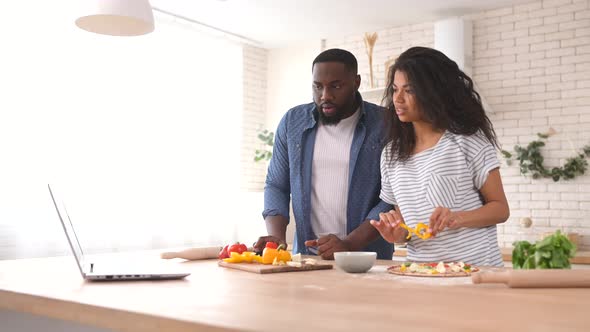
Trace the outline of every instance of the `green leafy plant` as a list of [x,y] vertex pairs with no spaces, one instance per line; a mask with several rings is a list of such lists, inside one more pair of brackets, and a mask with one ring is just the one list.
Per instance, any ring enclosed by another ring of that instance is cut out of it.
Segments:
[[[546,145],[544,141],[548,138],[550,134],[545,134],[537,133],[539,139],[531,142],[525,147],[516,145],[514,149],[516,153],[516,158],[519,162],[520,172],[523,176],[529,174],[535,179],[544,178],[551,178],[556,182],[563,178],[566,180],[572,179],[579,175],[583,175],[586,171],[588,167],[588,163],[586,159],[590,154],[590,145],[586,145],[578,155],[567,159],[565,164],[561,167],[555,167],[549,170],[543,165],[544,159],[541,153],[541,148]],[[512,157],[511,153],[501,149],[502,154],[507,161],[507,165],[511,165]]]
[[526,241],[520,241],[514,242],[514,248],[512,254],[512,263],[514,269],[570,269],[571,265],[569,259],[575,256],[576,247],[565,235],[561,234],[559,229],[553,234],[533,244]]
[[262,130],[262,129],[258,131],[257,138],[264,143],[265,146],[264,149],[256,149],[255,152],[254,162],[258,162],[262,160],[267,161],[271,159],[272,155],[272,148],[274,144],[274,132],[270,131],[266,129]]

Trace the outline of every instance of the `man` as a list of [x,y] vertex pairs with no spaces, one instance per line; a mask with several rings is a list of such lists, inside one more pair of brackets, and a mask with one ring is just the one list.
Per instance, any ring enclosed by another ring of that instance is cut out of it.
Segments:
[[280,122],[276,132],[272,158],[268,170],[264,195],[264,216],[269,236],[260,237],[253,247],[261,251],[268,240],[286,245],[286,230],[289,219],[289,200],[291,196],[296,226],[293,253],[316,254],[325,259],[333,259],[333,253],[340,251],[375,251],[380,259],[392,259],[393,246],[382,239],[376,230],[370,225],[369,220],[379,220],[379,212],[391,211],[392,207],[379,199],[381,183],[380,168],[380,155],[386,139],[385,108],[363,101],[358,91],[361,79],[357,72],[357,60],[350,52],[339,49],[329,49],[318,55],[312,65],[313,83],[312,87],[314,103],[300,105],[289,110]]

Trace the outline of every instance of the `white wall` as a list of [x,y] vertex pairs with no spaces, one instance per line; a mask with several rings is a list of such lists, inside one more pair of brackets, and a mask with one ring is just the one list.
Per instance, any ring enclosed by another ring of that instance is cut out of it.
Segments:
[[[376,31],[378,35],[376,43],[373,50],[374,89],[385,86],[386,81],[385,64],[388,60],[394,59],[405,50],[413,46],[424,46],[433,47],[434,43],[434,26],[433,22],[422,23],[385,29]],[[336,39],[328,39],[326,42],[327,48],[342,48],[347,50],[354,54],[358,62],[358,70],[361,77],[361,92],[365,90],[371,90],[370,86],[370,82],[368,58],[363,40],[364,32],[362,32],[357,35]],[[379,104],[379,100],[365,96],[365,99]],[[380,94],[371,93],[372,96]]]
[[[562,166],[567,158],[575,156],[572,146],[578,149],[590,143],[590,1],[553,0],[549,1],[537,1],[524,5],[504,8],[479,14],[474,17],[474,76],[495,112],[492,117],[496,130],[505,149],[512,151],[515,144],[524,145],[535,139],[538,132],[546,132],[550,126],[557,130],[558,134],[549,138],[543,152],[546,166]],[[511,209],[512,218],[498,229],[505,246],[527,235],[532,238],[559,228],[584,234],[583,247],[590,248],[590,173],[572,180],[555,182],[550,179],[536,180],[521,175],[516,164],[509,167],[503,167],[502,174]],[[525,230],[519,227],[519,218],[532,217],[534,230]]]
[[311,90],[312,82],[312,74],[311,69],[313,60],[321,52],[321,42],[318,40],[312,42],[308,42],[290,46],[286,48],[273,49],[269,50],[268,59],[267,84],[267,115],[266,124],[269,130],[275,131],[280,120],[287,110],[297,105],[312,102],[312,94]]
[[[257,139],[258,130],[265,126],[266,112],[268,50],[250,45],[243,45],[243,114],[241,144],[241,182],[240,186],[243,190],[248,191],[260,192],[263,187],[266,170],[265,164],[261,162],[254,162],[255,150],[263,148],[261,141]],[[260,209],[259,217],[262,219],[261,215],[263,207],[262,200],[259,205]]]
[[[311,89],[312,77],[311,69],[313,60],[321,51],[321,42],[319,41],[303,43],[284,48],[272,49],[268,51],[267,82],[267,98],[266,107],[267,111],[266,128],[274,132],[283,115],[291,108],[297,105],[313,102]],[[294,233],[295,225],[291,212],[291,221],[287,230],[287,241],[291,243]]]
[[286,48],[264,49],[244,45],[244,111],[248,118],[244,121],[243,150],[249,152],[242,156],[242,187],[249,191],[263,191],[267,163],[261,162],[253,163],[254,150],[266,148],[256,137],[258,129],[267,129],[274,132],[282,116],[292,107],[312,101],[311,88],[311,63],[320,51],[320,40],[312,42],[308,42],[292,45]]

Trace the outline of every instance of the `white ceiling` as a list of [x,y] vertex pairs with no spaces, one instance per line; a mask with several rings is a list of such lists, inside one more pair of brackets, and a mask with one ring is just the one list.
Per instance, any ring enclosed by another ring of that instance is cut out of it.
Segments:
[[408,24],[427,22],[443,18],[510,6],[514,4],[530,3],[535,0],[149,0],[153,7],[250,39],[256,44],[269,48],[283,46],[301,41],[319,40],[323,38],[334,38]]

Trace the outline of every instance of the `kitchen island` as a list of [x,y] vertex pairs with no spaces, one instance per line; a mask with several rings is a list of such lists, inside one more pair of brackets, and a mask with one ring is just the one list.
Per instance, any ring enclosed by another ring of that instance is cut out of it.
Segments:
[[502,329],[540,331],[587,331],[590,323],[587,307],[590,302],[590,289],[512,289],[500,284],[473,285],[470,278],[434,278],[406,277],[389,274],[385,271],[392,261],[380,261],[366,274],[348,274],[338,269],[302,272],[258,274],[219,267],[216,260],[173,262],[187,267],[192,274],[184,280],[147,281],[86,282],[81,277],[72,257],[44,258],[0,261],[0,310],[31,314],[114,331],[334,331],[372,331],[398,329],[405,331],[445,330],[452,331],[496,331]]

